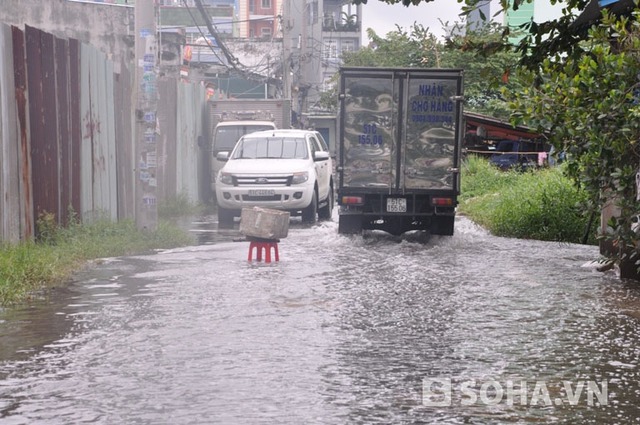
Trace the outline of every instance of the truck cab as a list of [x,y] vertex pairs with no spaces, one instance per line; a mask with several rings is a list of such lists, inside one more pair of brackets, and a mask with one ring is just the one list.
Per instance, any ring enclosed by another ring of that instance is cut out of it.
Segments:
[[225,163],[217,159],[218,154],[222,152],[230,153],[233,149],[240,138],[244,135],[258,131],[277,129],[276,125],[269,115],[261,112],[248,111],[244,111],[240,113],[226,113],[219,117],[219,121],[214,128],[211,143],[211,175],[210,180],[212,193],[215,193],[216,176]]

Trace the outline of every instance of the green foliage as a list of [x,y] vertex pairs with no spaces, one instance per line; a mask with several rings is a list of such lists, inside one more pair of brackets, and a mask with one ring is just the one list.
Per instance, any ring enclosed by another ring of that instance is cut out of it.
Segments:
[[158,216],[165,219],[169,219],[197,214],[203,210],[201,206],[196,204],[191,201],[187,193],[183,192],[162,201],[158,203]]
[[554,148],[567,153],[567,173],[583,188],[595,209],[609,202],[614,202],[620,210],[620,217],[612,223],[607,233],[601,236],[619,249],[611,255],[610,260],[621,260],[630,255],[637,256],[639,236],[634,227],[640,212],[640,204],[636,200],[635,176],[640,160],[639,142],[640,138],[640,105],[638,101],[640,58],[640,24],[625,18],[618,19],[605,14],[602,24],[590,30],[590,41],[582,47],[587,53],[578,58],[555,57],[544,61],[539,73],[523,72],[523,77],[528,79],[530,87],[520,93],[511,93],[511,105],[517,112],[513,117],[515,123],[526,122],[540,131],[547,131]]
[[[464,47],[470,44],[481,44],[488,45],[499,43],[502,36],[503,28],[495,24],[481,30],[451,37],[445,46],[428,29],[416,23],[408,32],[398,27],[395,31],[389,32],[383,39],[372,30],[368,29],[370,45],[356,52],[345,53],[342,58],[345,66],[392,67],[456,68],[465,70],[465,109],[501,119],[508,119],[510,112],[501,90],[519,91],[522,87],[518,79],[511,76],[518,62],[518,55],[513,51],[496,51],[489,58],[486,53]],[[321,101],[323,105],[337,104],[337,94],[333,92]]]
[[[550,56],[558,55],[576,58],[581,57],[586,52],[582,49],[581,42],[587,39],[590,22],[576,23],[576,18],[591,2],[587,0],[562,0],[562,14],[559,18],[537,23],[533,21],[525,23],[518,28],[505,28],[501,37],[497,43],[488,44],[471,40],[466,45],[467,50],[474,50],[478,52],[494,52],[502,50],[511,51],[513,46],[509,40],[514,30],[523,33],[517,48],[519,55],[519,63],[533,70],[537,69],[540,63]],[[401,4],[412,7],[416,6],[433,8],[435,13],[437,5],[427,5],[435,0],[370,0],[393,4]],[[523,3],[530,3],[534,0],[499,0],[500,9],[495,11],[495,15],[518,9]],[[485,0],[458,0],[462,5],[462,11],[461,16],[468,16],[472,11],[476,10],[479,4],[484,4]],[[354,4],[367,3],[367,0],[352,0]],[[484,16],[484,20],[490,20],[490,16]],[[553,4],[561,2],[558,0],[552,0]]]
[[161,248],[166,248],[193,243],[192,238],[182,230],[166,222],[160,222],[155,232],[139,231],[132,221],[113,223],[107,220],[98,220],[90,225],[82,225],[73,220],[67,228],[57,226],[53,215],[45,213],[39,221],[40,233],[48,235],[38,243],[28,242],[0,247],[0,305],[5,305],[26,300],[36,292],[50,286],[58,284],[68,279],[72,272],[88,260],[99,258],[133,254]]
[[347,52],[341,57],[345,66],[390,67],[439,67],[439,56],[442,54],[443,46],[428,29],[419,24],[415,24],[410,29],[410,33],[399,27],[394,31],[387,33],[384,37],[380,37],[373,29],[366,29],[370,42],[369,46],[354,52]]
[[56,239],[58,227],[55,215],[51,213],[47,212],[42,212],[39,216],[36,222],[36,231],[37,235],[39,241],[46,243],[51,243]]
[[493,234],[500,236],[562,242],[581,243],[586,232],[590,235],[589,243],[595,243],[595,232],[590,229],[589,217],[584,215],[582,205],[587,199],[587,193],[576,188],[570,179],[565,177],[561,168],[542,169],[523,173],[515,171],[501,171],[490,165],[486,159],[470,156],[464,163],[462,171],[462,187],[460,211],[487,229]]
[[[493,51],[487,46],[499,45],[503,36],[504,28],[496,24],[492,24],[477,31],[468,31],[463,35],[454,35],[448,40],[447,47],[442,54],[441,66],[445,68],[460,68],[465,70],[465,109],[471,111],[506,120],[511,115],[508,106],[501,92],[518,92],[522,90],[522,85],[515,74],[518,62],[518,54],[512,49],[498,49]],[[484,50],[472,49],[467,46],[478,44],[485,46]]]

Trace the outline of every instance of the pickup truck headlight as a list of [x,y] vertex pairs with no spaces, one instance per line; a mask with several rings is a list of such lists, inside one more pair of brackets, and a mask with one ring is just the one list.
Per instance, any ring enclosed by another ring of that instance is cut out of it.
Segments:
[[233,179],[232,175],[233,174],[221,172],[223,173],[220,173],[218,181],[223,184],[228,185],[232,185],[233,183]]
[[292,179],[291,184],[300,184],[305,182],[308,181],[309,177],[309,173],[305,171],[306,172],[297,172],[293,174],[293,178]]

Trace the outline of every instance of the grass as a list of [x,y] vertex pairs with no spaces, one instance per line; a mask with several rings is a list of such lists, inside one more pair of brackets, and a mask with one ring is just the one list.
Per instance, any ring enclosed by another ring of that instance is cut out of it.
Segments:
[[193,203],[186,192],[182,192],[174,196],[169,198],[159,203],[158,208],[158,216],[165,219],[170,219],[179,217],[183,217],[186,215],[196,215],[202,212],[204,208],[203,206]]
[[152,232],[138,230],[132,220],[113,223],[107,220],[99,220],[90,225],[72,224],[67,228],[58,228],[52,215],[44,215],[38,222],[39,231],[41,236],[39,242],[27,242],[11,245],[7,244],[0,246],[0,305],[4,306],[23,302],[28,300],[38,292],[68,280],[72,273],[80,268],[88,261],[93,259],[126,255],[147,252],[151,250],[186,245],[194,241],[185,231],[166,221],[160,221],[157,230]]
[[570,180],[564,176],[561,167],[545,168],[526,172],[508,171],[500,171],[483,158],[471,156],[465,160],[462,170],[462,181],[459,211],[490,231],[493,235],[519,238],[576,243],[581,243],[585,233],[590,225],[588,244],[595,244],[595,229],[581,206],[587,199],[585,193],[576,188]]

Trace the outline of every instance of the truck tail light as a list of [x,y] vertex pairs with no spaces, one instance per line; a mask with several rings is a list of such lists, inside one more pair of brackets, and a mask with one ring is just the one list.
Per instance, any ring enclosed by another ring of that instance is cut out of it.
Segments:
[[342,202],[340,202],[344,205],[360,205],[364,204],[364,198],[359,196],[343,196],[342,198]]
[[433,197],[431,201],[432,205],[437,206],[454,206],[454,202],[452,198],[444,197]]

